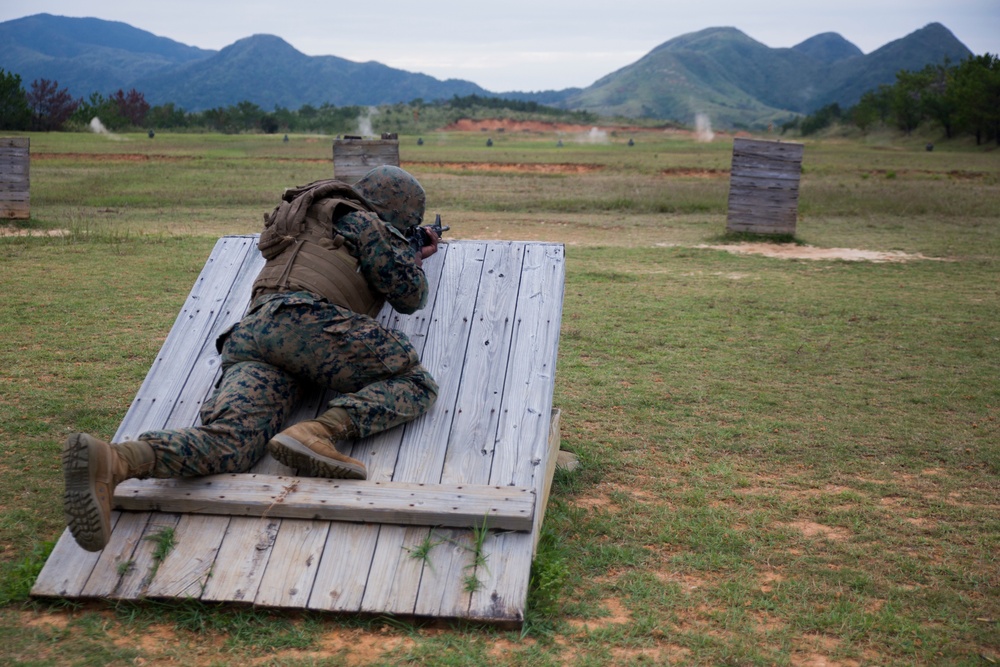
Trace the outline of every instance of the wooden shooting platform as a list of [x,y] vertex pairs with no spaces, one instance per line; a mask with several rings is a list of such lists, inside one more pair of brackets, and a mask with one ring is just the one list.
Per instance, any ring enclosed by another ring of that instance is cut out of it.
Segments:
[[[251,473],[178,480],[130,480],[117,487],[112,538],[103,552],[91,553],[79,548],[67,530],[60,538],[31,591],[34,596],[69,598],[173,598],[352,613],[467,619],[518,627],[524,618],[529,577],[559,447],[558,414],[552,405],[564,283],[564,248],[558,244],[509,242],[450,242],[424,263],[432,289],[426,309],[405,317],[386,306],[378,317],[385,325],[406,332],[441,388],[433,410],[415,421],[363,440],[341,445],[368,466],[368,481],[304,478],[266,456]],[[245,313],[253,280],[262,264],[254,235],[220,238],[113,440],[124,442],[148,430],[197,424],[199,408],[218,378],[219,364],[214,338]],[[294,422],[322,413],[327,399],[319,389],[300,406]],[[160,561],[153,556],[164,529],[173,529],[175,546]]]

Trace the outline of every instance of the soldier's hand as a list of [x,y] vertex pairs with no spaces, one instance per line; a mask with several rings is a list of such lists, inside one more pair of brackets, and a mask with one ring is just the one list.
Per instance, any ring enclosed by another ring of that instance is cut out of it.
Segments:
[[422,265],[422,260],[429,257],[437,252],[439,237],[432,229],[424,228],[426,235],[430,242],[422,247],[418,255],[418,265]]
[[425,231],[430,241],[430,243],[424,246],[421,250],[422,258],[426,258],[434,254],[438,250],[439,236],[432,228],[425,228]]

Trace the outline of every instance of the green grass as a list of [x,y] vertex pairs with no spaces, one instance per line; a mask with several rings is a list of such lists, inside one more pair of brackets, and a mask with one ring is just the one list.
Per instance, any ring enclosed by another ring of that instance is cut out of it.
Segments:
[[[723,137],[708,145],[661,133],[613,136],[607,144],[556,143],[557,135],[498,136],[488,151],[480,133],[402,138],[402,158],[428,188],[430,210],[441,212],[453,238],[543,239],[567,243],[567,277],[555,401],[561,412],[561,443],[582,461],[577,472],[557,472],[531,579],[525,633],[379,618],[346,618],[189,603],[70,604],[27,600],[27,592],[62,526],[59,448],[71,430],[113,434],[219,234],[254,233],[284,187],[330,176],[331,139],[156,134],[112,142],[97,136],[32,134],[32,213],[22,230],[67,230],[60,236],[0,237],[0,475],[0,663],[39,665],[234,664],[632,665],[695,664],[981,665],[1000,658],[1000,315],[1000,155],[956,141],[923,151],[924,140],[879,137],[807,141],[797,234],[787,244],[905,252],[935,259],[900,262],[814,261],[731,254],[708,246],[755,239],[724,234],[730,146]],[[548,172],[499,168],[517,164],[556,165]],[[578,174],[565,165],[592,165]]]

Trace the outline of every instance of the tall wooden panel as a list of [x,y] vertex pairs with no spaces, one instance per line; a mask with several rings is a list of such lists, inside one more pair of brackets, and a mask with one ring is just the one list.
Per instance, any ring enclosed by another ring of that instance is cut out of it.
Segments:
[[800,176],[804,145],[795,143],[737,138],[734,140],[727,221],[727,231],[775,235],[795,235],[796,227]]
[[374,168],[383,165],[400,166],[398,139],[393,135],[383,135],[382,139],[365,139],[354,137],[347,137],[335,140],[333,147],[334,169],[334,177],[349,184],[353,184]]
[[30,162],[30,139],[25,137],[0,137],[0,219],[30,219],[30,200],[29,196],[30,184],[29,172]]

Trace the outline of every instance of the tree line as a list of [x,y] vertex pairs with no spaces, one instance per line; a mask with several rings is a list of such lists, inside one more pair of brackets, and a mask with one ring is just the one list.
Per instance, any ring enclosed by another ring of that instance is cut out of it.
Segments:
[[95,117],[109,131],[145,130],[206,131],[225,133],[307,133],[346,134],[357,133],[362,119],[377,132],[415,133],[432,130],[464,117],[495,117],[495,110],[502,108],[510,115],[522,117],[568,116],[579,122],[594,122],[597,117],[592,113],[563,111],[535,103],[484,97],[473,95],[428,103],[419,98],[410,102],[376,107],[359,106],[305,105],[296,110],[279,107],[270,112],[249,101],[190,113],[172,102],[152,107],[138,90],[120,90],[107,96],[96,92],[85,98],[75,99],[56,82],[45,79],[34,80],[26,91],[19,75],[0,70],[0,130],[86,130]]
[[[95,92],[85,99],[74,99],[58,82],[41,79],[33,81],[26,91],[19,75],[0,70],[0,130],[83,130],[96,118],[110,131],[167,129],[183,131],[350,134],[358,132],[363,118],[374,132],[420,133],[442,127],[463,117],[493,118],[499,109],[512,118],[525,119],[558,115],[588,124],[597,121],[593,113],[563,111],[535,103],[472,95],[427,103],[418,98],[408,103],[370,107],[360,106],[304,105],[296,111],[279,107],[270,112],[249,101],[199,112],[188,112],[172,103],[152,107],[138,90],[119,90],[107,96]],[[957,64],[930,65],[919,71],[899,71],[894,84],[884,84],[864,94],[856,105],[844,111],[835,103],[783,124],[782,133],[795,129],[805,136],[837,123],[854,125],[865,133],[878,126],[895,127],[908,135],[925,123],[939,124],[948,139],[965,134],[975,136],[977,145],[992,140],[1000,144],[1000,58],[988,54],[970,57]]]
[[804,135],[813,134],[836,123],[855,126],[865,133],[877,127],[893,127],[908,135],[924,124],[940,126],[948,139],[961,135],[974,135],[977,146],[992,140],[1000,147],[1000,57],[988,54],[970,57],[955,65],[946,62],[939,65],[930,65],[919,71],[899,71],[894,84],[885,84],[863,94],[857,105],[845,110],[837,104],[828,105],[804,117],[793,120],[783,126],[782,131],[797,129]]

